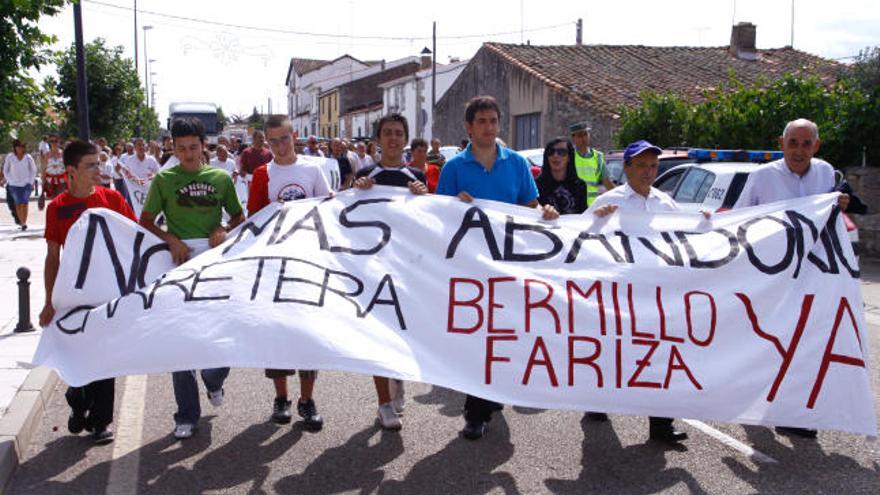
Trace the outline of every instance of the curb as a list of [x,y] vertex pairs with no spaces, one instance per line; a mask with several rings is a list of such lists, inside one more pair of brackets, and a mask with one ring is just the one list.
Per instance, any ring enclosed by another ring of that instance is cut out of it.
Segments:
[[37,426],[48,405],[49,399],[60,378],[53,370],[43,367],[37,367],[30,372],[16,394],[5,413],[0,421],[0,493],[5,492],[7,486],[24,456]]

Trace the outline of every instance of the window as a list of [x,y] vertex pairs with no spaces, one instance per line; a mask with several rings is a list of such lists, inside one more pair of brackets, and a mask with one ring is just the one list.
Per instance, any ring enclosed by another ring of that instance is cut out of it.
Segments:
[[680,170],[672,171],[663,176],[659,181],[655,182],[655,187],[663,192],[670,194],[673,192],[678,183],[681,179],[686,169],[682,169]]
[[540,113],[532,113],[523,115],[515,116],[514,128],[515,132],[514,145],[514,149],[521,150],[542,147],[540,140]]
[[714,174],[705,170],[698,168],[691,168],[680,184],[675,194],[674,199],[679,202],[688,203],[698,203],[702,201],[711,185],[714,181]]

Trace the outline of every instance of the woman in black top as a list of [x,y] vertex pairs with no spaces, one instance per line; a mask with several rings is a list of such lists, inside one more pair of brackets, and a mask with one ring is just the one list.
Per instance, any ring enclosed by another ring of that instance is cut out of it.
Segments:
[[578,177],[575,166],[574,147],[569,140],[562,138],[555,138],[546,145],[544,152],[542,170],[536,181],[539,193],[539,202],[543,205],[552,204],[560,214],[579,214],[587,210],[587,184]]

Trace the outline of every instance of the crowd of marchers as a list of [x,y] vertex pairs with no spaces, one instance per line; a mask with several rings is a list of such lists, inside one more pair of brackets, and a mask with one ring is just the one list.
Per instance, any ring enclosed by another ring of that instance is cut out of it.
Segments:
[[[546,221],[573,214],[608,216],[618,211],[653,212],[678,210],[678,204],[668,195],[653,186],[662,149],[642,139],[628,145],[623,153],[625,184],[616,186],[608,179],[603,152],[592,148],[589,123],[572,123],[569,136],[553,138],[546,144],[540,171],[498,139],[502,114],[493,97],[480,95],[468,103],[462,120],[467,137],[458,154],[448,160],[440,152],[440,140],[409,139],[407,120],[399,114],[387,114],[376,123],[374,141],[352,144],[338,138],[323,144],[312,135],[301,142],[286,117],[271,116],[249,145],[221,136],[211,149],[207,145],[204,126],[197,118],[174,119],[168,137],[157,143],[138,138],[109,147],[105,139],[60,141],[58,136],[46,136],[38,146],[38,161],[28,154],[25,143],[16,140],[1,169],[9,206],[21,228],[26,230],[30,195],[50,200],[46,212],[45,304],[39,319],[42,326],[50,324],[56,313],[51,301],[67,231],[87,208],[109,208],[123,214],[165,241],[177,265],[225,241],[228,232],[268,204],[329,195],[348,188],[367,189],[376,184],[405,188],[409,193],[455,196],[466,202],[484,198],[529,208]],[[761,166],[751,173],[735,206],[746,207],[834,191],[835,175],[831,165],[814,157],[820,146],[819,129],[807,119],[789,121],[779,139],[784,158]],[[114,378],[78,387],[69,387],[65,395],[72,411],[67,425],[72,435],[87,430],[97,444],[113,441]],[[221,407],[229,368],[173,371],[172,380],[176,404],[173,435],[181,440],[197,433],[201,414],[197,373],[201,375],[211,405]],[[288,391],[288,376],[299,375],[299,393],[294,403],[305,428],[318,431],[324,426],[315,398],[316,370],[266,369],[265,376],[272,381],[271,420],[280,424],[292,422],[294,401]],[[384,429],[400,430],[406,403],[404,381],[376,376],[377,420]],[[501,404],[467,394],[464,403],[463,437],[474,441],[484,435],[493,416],[504,408]],[[649,439],[672,445],[688,438],[674,427],[673,418],[651,417],[649,423]],[[150,184],[139,216],[135,215],[127,184]],[[778,428],[779,433],[816,437],[816,431],[799,428]],[[248,186],[246,202],[238,196],[234,181],[244,178]],[[606,413],[586,412],[589,421],[608,421]],[[328,158],[334,159],[338,177],[326,173]],[[846,211],[850,196],[841,193],[838,205]]]

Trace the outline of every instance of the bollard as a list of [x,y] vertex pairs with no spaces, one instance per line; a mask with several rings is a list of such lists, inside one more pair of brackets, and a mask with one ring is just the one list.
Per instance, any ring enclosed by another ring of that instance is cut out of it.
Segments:
[[19,316],[18,323],[14,330],[15,333],[35,331],[35,329],[30,320],[30,299],[29,288],[30,284],[29,280],[30,274],[30,270],[25,267],[20,267],[17,271],[19,294]]

